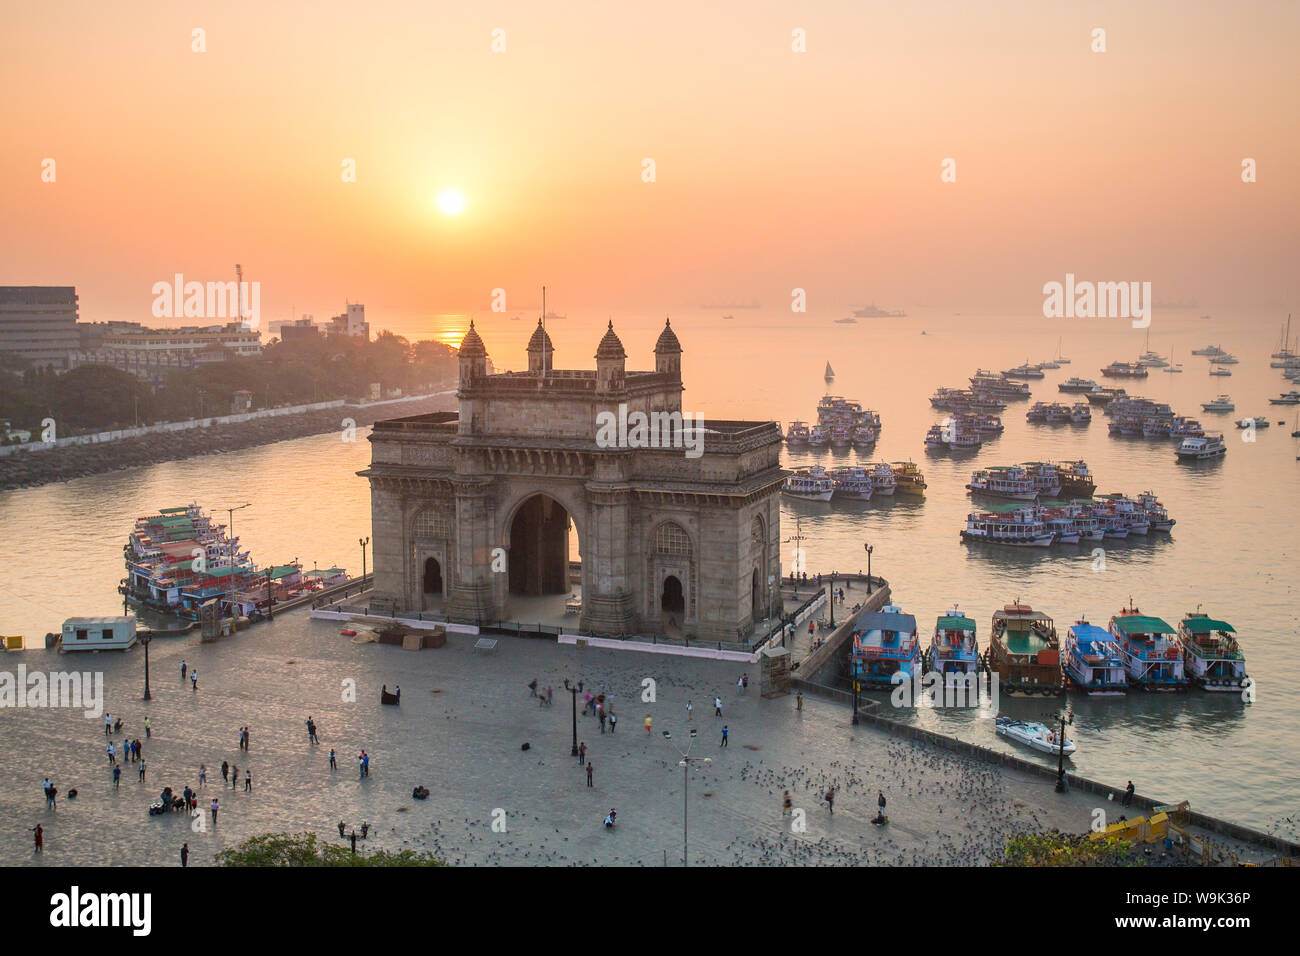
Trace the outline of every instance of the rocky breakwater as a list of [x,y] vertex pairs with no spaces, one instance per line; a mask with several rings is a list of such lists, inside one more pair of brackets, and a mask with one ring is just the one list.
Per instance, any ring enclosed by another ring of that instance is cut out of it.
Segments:
[[212,454],[341,430],[345,419],[350,419],[358,430],[378,420],[454,409],[455,394],[443,394],[400,402],[369,405],[346,405],[292,414],[153,433],[111,441],[21,452],[0,458],[0,490],[23,488],[150,464]]

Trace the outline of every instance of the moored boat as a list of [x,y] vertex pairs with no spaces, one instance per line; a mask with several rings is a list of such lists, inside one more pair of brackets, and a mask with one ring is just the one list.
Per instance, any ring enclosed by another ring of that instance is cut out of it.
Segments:
[[1058,385],[1058,391],[1066,393],[1085,393],[1090,392],[1099,387],[1097,383],[1093,380],[1076,377],[1070,377]]
[[787,477],[781,491],[783,495],[791,498],[814,501],[830,501],[835,489],[835,483],[821,466],[814,466],[810,469],[799,469]]
[[1130,378],[1145,378],[1150,374],[1147,368],[1138,363],[1128,363],[1116,361],[1101,370],[1102,374],[1107,377]]
[[1239,692],[1245,687],[1249,679],[1245,672],[1245,658],[1240,648],[1234,627],[1225,621],[1212,619],[1197,608],[1197,612],[1188,612],[1179,624],[1178,639],[1182,647],[1185,672],[1195,686],[1210,692]]
[[1074,740],[1067,736],[1062,744],[1057,738],[1058,732],[1041,723],[1015,720],[1009,717],[1002,716],[995,719],[995,729],[997,733],[1042,752],[1050,754],[1062,754],[1067,757],[1076,752],[1077,747]]
[[1093,496],[1095,489],[1095,481],[1085,461],[1081,460],[1060,462],[1057,466],[1057,476],[1060,487],[1061,494],[1071,498],[1082,497],[1086,498]]
[[798,421],[791,422],[786,435],[786,441],[788,445],[804,445],[808,444],[810,432],[806,423]]
[[893,462],[891,466],[894,475],[896,491],[898,495],[923,496],[927,485],[922,474],[917,465],[909,460],[905,462]]
[[848,466],[834,469],[829,473],[833,483],[833,497],[865,501],[869,501],[873,493],[873,486],[869,475],[865,468]]
[[1039,493],[1035,482],[1021,466],[996,466],[974,472],[970,482],[966,487],[970,493],[1019,501],[1034,501]]
[[921,654],[915,618],[910,614],[905,614],[899,606],[890,604],[879,611],[861,614],[856,622],[850,656],[853,677],[867,688],[887,688],[896,683],[915,679],[919,674]]
[[1225,394],[1220,394],[1213,401],[1201,404],[1203,411],[1212,412],[1230,412],[1235,411],[1235,405],[1229,396]]
[[1118,643],[1129,683],[1146,691],[1168,692],[1185,690],[1189,683],[1185,676],[1182,650],[1176,639],[1176,632],[1164,619],[1143,614],[1131,604],[1111,618],[1108,631]]
[[1011,693],[1019,692],[1030,693],[1037,692],[1047,695],[1060,694],[1065,687],[1060,661],[1060,643],[1052,618],[1017,601],[995,612],[993,616],[988,662],[990,671],[997,674],[1000,691]]
[[1048,548],[1054,543],[1056,535],[1046,527],[1033,506],[1009,504],[989,508],[968,514],[965,528],[960,533],[961,540],[969,542],[981,542],[1016,547]]
[[1128,685],[1124,663],[1118,644],[1106,629],[1081,620],[1068,628],[1063,650],[1063,667],[1071,685],[1092,696],[1121,696],[1127,692]]
[[929,669],[943,675],[973,673],[979,671],[980,663],[975,621],[955,608],[938,618],[932,635],[927,664]]

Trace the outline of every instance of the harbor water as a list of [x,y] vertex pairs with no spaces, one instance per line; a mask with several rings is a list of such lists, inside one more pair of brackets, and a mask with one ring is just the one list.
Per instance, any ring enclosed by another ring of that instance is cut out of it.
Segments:
[[[1099,370],[1115,360],[1134,361],[1147,335],[1122,319],[1063,320],[916,309],[907,317],[834,324],[846,311],[804,315],[767,310],[734,310],[735,319],[689,309],[673,313],[683,350],[684,409],[716,419],[815,420],[828,360],[836,373],[829,390],[880,412],[884,428],[874,451],[786,452],[786,466],[914,460],[929,484],[924,498],[824,504],[784,500],[782,513],[783,567],[790,568],[798,519],[810,571],[866,571],[865,543],[873,545],[872,570],[890,579],[896,602],[915,616],[925,645],[938,615],[956,606],[978,622],[980,649],[987,648],[992,613],[1015,598],[1053,616],[1061,635],[1079,617],[1103,626],[1128,601],[1172,624],[1197,607],[1236,626],[1257,690],[1253,704],[1229,694],[1187,693],[1070,700],[1078,749],[1071,764],[1081,775],[1122,786],[1131,777],[1142,793],[1189,800],[1202,811],[1295,838],[1300,767],[1281,756],[1300,731],[1300,670],[1295,651],[1300,472],[1293,407],[1269,406],[1268,399],[1294,387],[1268,365],[1285,315],[1154,314],[1149,347],[1183,365],[1182,375],[1153,368],[1144,380],[1103,379]],[[368,484],[355,473],[369,463],[364,429],[347,441],[329,434],[0,493],[0,634],[21,634],[35,647],[68,616],[121,613],[122,546],[136,517],[195,500],[224,523],[226,508],[252,503],[234,514],[234,531],[261,565],[297,559],[305,566],[361,568],[360,539],[370,535]],[[973,504],[964,487],[972,470],[990,465],[1065,459],[1085,459],[1101,492],[1155,492],[1177,522],[1171,534],[1093,544],[1022,550],[963,544],[957,537]],[[1229,451],[1221,461],[1178,463],[1174,441],[1110,437],[1099,407],[1090,425],[1030,425],[1024,415],[1033,401],[1075,402],[1055,386],[1073,375],[1163,402],[1225,434]],[[965,387],[977,367],[999,370],[1055,357],[1059,341],[1070,363],[1031,383],[1032,400],[1007,403],[1004,432],[973,454],[928,454],[923,443],[927,428],[945,416],[927,400],[938,386]],[[590,367],[605,316],[569,316],[549,323],[559,367]],[[477,316],[476,326],[498,368],[521,368],[533,320]],[[925,710],[896,715],[992,747],[1010,748],[977,711]],[[649,367],[663,317],[613,316],[633,369]],[[469,318],[394,323],[394,332],[457,343]],[[1049,720],[1059,705],[1053,698],[1001,696],[1002,712],[1021,719]],[[1231,377],[1209,377],[1209,360],[1189,353],[1214,343],[1239,358]],[[1273,423],[1244,442],[1232,419],[1264,415]],[[1237,403],[1234,415],[1202,413],[1200,405],[1226,391]]]

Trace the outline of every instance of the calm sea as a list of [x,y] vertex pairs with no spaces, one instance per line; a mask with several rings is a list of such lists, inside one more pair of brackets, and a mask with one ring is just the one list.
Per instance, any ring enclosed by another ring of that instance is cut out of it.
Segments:
[[[1146,333],[1123,320],[1063,320],[915,309],[910,317],[835,324],[847,311],[808,315],[737,309],[729,321],[719,311],[679,310],[672,324],[683,345],[684,409],[719,418],[814,419],[828,360],[836,373],[830,391],[880,411],[885,425],[878,446],[866,459],[919,462],[929,485],[926,497],[849,506],[785,503],[781,533],[788,540],[799,518],[810,567],[828,571],[865,569],[864,543],[873,544],[872,570],[891,579],[896,602],[916,617],[927,639],[936,616],[955,606],[977,620],[984,648],[993,610],[1017,598],[1053,615],[1061,631],[1081,616],[1102,625],[1128,600],[1172,623],[1197,606],[1236,625],[1257,685],[1257,702],[1201,693],[1072,701],[1079,773],[1121,785],[1131,777],[1141,791],[1294,836],[1300,770],[1293,756],[1300,725],[1296,608],[1300,477],[1294,408],[1268,405],[1268,398],[1292,388],[1269,364],[1285,315],[1223,315],[1203,320],[1198,309],[1153,316],[1149,346],[1185,368],[1181,375],[1154,370],[1144,381],[1103,381],[1099,368],[1143,352]],[[135,516],[195,500],[215,512],[251,501],[234,515],[235,531],[260,563],[298,558],[307,566],[361,568],[360,538],[370,535],[368,486],[354,474],[368,463],[369,443],[325,435],[0,494],[0,632],[38,641],[70,615],[120,613],[121,549]],[[1105,571],[1095,571],[1091,547],[1066,546],[1035,553],[964,546],[957,537],[971,504],[963,487],[973,467],[1036,460],[1086,459],[1102,492],[1154,490],[1178,522],[1172,533],[1133,543],[1105,542]],[[1230,451],[1221,461],[1192,465],[1176,462],[1173,442],[1110,438],[1099,410],[1089,427],[1026,424],[1027,401],[1008,404],[1005,433],[970,456],[927,455],[925,430],[942,416],[927,400],[937,386],[964,387],[976,368],[1003,369],[1056,356],[1058,342],[1071,363],[1032,383],[1033,400],[1074,401],[1055,386],[1072,374],[1162,401],[1226,433]],[[560,367],[591,367],[606,316],[572,314],[548,323]],[[480,315],[475,321],[498,368],[521,368],[535,319]],[[663,318],[646,314],[613,316],[633,368],[649,368]],[[929,710],[912,718],[960,736],[1001,747],[987,718]],[[1236,416],[1267,415],[1273,424],[1246,443],[1228,415],[1202,414],[1199,405],[1224,391],[1236,401]],[[469,317],[443,316],[394,326],[402,334],[457,343]],[[1209,361],[1190,352],[1217,343],[1241,359],[1230,378],[1209,377]],[[1002,712],[1036,720],[1055,713],[1054,700],[1002,698]],[[851,452],[787,455],[788,465],[854,463],[862,458]]]

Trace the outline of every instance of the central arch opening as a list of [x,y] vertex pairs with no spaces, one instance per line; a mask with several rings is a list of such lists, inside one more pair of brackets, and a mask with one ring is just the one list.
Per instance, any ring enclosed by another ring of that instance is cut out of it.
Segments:
[[539,493],[526,500],[517,510],[511,523],[508,573],[509,593],[528,597],[569,593],[570,518],[565,508],[549,496]]
[[681,615],[685,609],[684,593],[680,579],[674,575],[670,575],[665,578],[660,598],[661,611],[668,614]]

